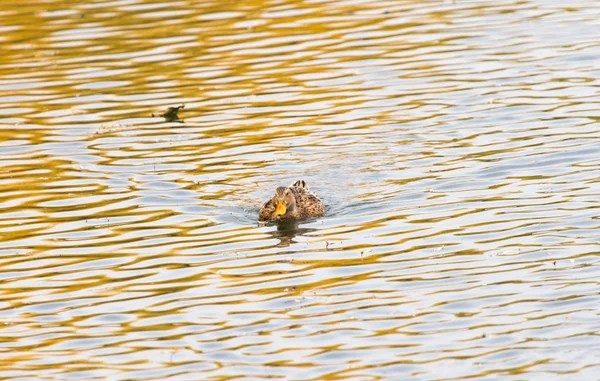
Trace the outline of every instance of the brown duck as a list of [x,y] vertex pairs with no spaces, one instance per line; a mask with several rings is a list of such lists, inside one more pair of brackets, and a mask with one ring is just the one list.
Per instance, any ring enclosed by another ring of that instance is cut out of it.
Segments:
[[262,206],[259,215],[259,221],[275,221],[291,219],[300,219],[323,216],[325,213],[325,207],[323,201],[310,191],[304,180],[298,180],[288,187],[281,186],[277,188],[274,196]]

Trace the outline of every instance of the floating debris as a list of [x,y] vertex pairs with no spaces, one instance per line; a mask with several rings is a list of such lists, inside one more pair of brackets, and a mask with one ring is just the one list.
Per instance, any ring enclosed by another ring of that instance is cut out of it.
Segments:
[[504,250],[499,249],[490,251],[486,253],[485,254],[485,255],[490,257],[503,256],[510,256],[515,255],[521,253],[521,249],[519,248],[513,248]]
[[130,127],[130,126],[126,124],[122,124],[119,121],[115,122],[102,124],[94,133],[96,135],[119,132],[125,130]]
[[[184,121],[180,119],[178,115],[179,110],[184,108],[185,106],[183,103],[182,105],[173,107],[168,107],[167,111],[159,116],[163,117],[168,122],[182,122]],[[152,117],[156,117],[158,115],[152,114]]]

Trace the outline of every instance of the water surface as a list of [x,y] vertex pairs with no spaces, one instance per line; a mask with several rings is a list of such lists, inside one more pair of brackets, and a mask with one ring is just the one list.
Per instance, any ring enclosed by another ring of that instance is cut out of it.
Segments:
[[[600,238],[600,121],[600,7],[594,0],[466,1],[203,1],[99,0],[83,2],[4,2],[0,7],[0,297],[0,378],[10,380],[332,380],[597,379],[600,369]],[[258,209],[275,188],[303,178],[327,202],[327,216],[284,228],[256,223]],[[183,105],[176,119],[160,117],[168,108]]]

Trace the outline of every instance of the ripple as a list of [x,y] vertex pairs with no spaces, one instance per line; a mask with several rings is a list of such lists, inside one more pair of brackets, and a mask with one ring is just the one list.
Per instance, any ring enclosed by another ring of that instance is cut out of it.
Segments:
[[[214,1],[138,2],[118,0],[62,7],[41,2],[7,5],[1,13],[4,54],[0,61],[0,169],[0,339],[8,350],[0,351],[0,378],[14,380],[50,378],[131,380],[235,379],[342,380],[507,378],[594,379],[598,372],[598,207],[598,71],[593,63],[600,53],[600,7],[588,0],[564,4],[548,1],[446,2],[375,1],[230,3]],[[328,205],[325,217],[288,225],[257,224],[258,210],[277,186],[304,178]],[[160,117],[168,107],[183,105],[177,122]]]

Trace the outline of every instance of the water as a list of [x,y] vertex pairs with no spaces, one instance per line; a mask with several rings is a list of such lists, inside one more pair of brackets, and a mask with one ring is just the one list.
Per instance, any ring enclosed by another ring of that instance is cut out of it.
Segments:
[[[542,380],[553,379],[597,380],[600,373],[599,215],[600,86],[600,6],[594,1],[247,1],[97,1],[89,2],[4,2],[0,7],[0,283],[0,378],[10,380],[449,380],[480,379]],[[302,178],[327,202],[327,216],[286,227],[256,223],[259,208],[276,188]],[[168,108],[183,105],[177,119],[160,117]]]

